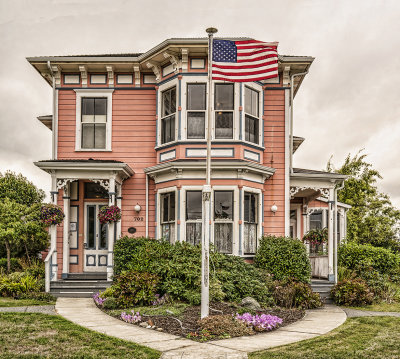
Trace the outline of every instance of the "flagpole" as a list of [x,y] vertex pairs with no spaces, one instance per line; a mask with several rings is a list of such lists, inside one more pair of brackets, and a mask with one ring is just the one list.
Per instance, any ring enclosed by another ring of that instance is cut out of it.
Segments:
[[203,210],[204,216],[202,252],[201,291],[201,318],[206,318],[209,314],[209,251],[210,229],[211,220],[210,209],[210,203],[212,190],[211,189],[211,141],[212,95],[212,64],[213,34],[217,32],[217,29],[212,27],[206,29],[209,39],[208,64],[208,105],[207,128],[207,144],[206,167],[206,183],[203,187]]

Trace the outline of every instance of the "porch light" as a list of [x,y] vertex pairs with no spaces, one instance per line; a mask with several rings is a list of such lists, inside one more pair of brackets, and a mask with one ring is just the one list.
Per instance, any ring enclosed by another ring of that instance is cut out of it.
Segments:
[[272,211],[275,216],[276,211],[277,213],[278,208],[276,204],[274,203],[271,207],[271,213]]
[[134,209],[136,212],[140,212],[141,208],[142,207],[138,204],[136,204],[134,208]]

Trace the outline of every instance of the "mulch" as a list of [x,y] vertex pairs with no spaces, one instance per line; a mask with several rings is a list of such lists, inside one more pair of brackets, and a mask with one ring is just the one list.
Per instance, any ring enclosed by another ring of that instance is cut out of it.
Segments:
[[[199,324],[200,314],[200,306],[192,306],[185,309],[182,316],[178,318],[173,316],[160,315],[156,316],[148,315],[142,315],[142,320],[145,320],[149,325],[161,328],[163,332],[185,337],[190,333],[199,333],[201,329]],[[283,321],[279,327],[282,327],[297,321],[301,319],[304,315],[306,311],[299,309],[271,308],[267,308],[256,312],[259,314],[268,314],[280,317]],[[237,312],[238,306],[234,304],[215,302],[210,304],[210,311],[209,315],[233,314],[234,316]]]

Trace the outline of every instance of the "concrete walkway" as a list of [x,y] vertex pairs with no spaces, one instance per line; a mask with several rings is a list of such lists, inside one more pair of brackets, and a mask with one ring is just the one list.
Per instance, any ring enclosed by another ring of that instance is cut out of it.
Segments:
[[29,306],[9,307],[0,307],[0,313],[7,312],[12,312],[29,313],[33,313],[50,314],[54,315],[56,314],[54,305],[40,305],[38,306]]
[[246,359],[248,352],[257,351],[316,337],[330,331],[344,323],[346,319],[346,313],[338,307],[328,304],[324,308],[307,311],[305,316],[302,320],[272,332],[264,333],[252,336],[218,340],[206,343],[200,343],[174,335],[143,328],[111,317],[98,309],[91,298],[58,298],[56,304],[56,312],[65,318],[84,327],[118,338],[135,342],[163,352],[160,359]]

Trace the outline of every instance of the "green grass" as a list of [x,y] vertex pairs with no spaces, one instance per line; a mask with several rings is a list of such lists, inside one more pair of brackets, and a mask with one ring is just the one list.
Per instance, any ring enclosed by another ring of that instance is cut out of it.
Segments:
[[58,316],[32,313],[2,313],[0,316],[0,359],[11,358],[100,358],[126,358],[149,359],[159,358],[160,353],[152,349],[141,346],[134,343],[110,337],[84,328],[70,322]]
[[345,308],[349,308],[353,309],[370,311],[385,312],[400,312],[400,303],[396,302],[391,304],[384,302],[380,303],[359,307],[343,307]]
[[[142,306],[144,307],[139,306],[130,308],[123,309],[113,310],[108,311],[108,314],[113,315],[111,316],[119,317],[122,312],[130,313],[133,309],[134,312],[140,312],[140,314],[149,315],[172,315],[176,317],[180,317],[185,309],[188,307],[188,304],[182,303],[172,303],[170,304],[165,304],[161,306]],[[167,310],[170,312],[168,314]]]
[[400,357],[400,318],[382,317],[360,317],[358,318],[350,318],[341,326],[328,334],[312,339],[255,353],[249,355],[250,359],[324,359],[387,359]]
[[51,305],[55,303],[55,301],[51,301],[51,302],[47,301],[43,301],[32,299],[15,299],[7,297],[0,297],[0,307],[13,307],[28,306],[47,305]]

